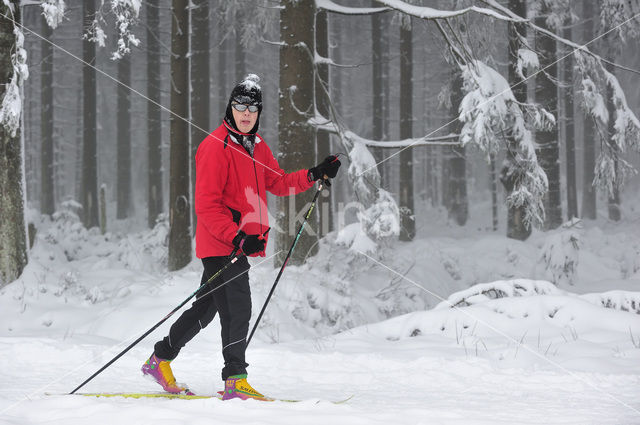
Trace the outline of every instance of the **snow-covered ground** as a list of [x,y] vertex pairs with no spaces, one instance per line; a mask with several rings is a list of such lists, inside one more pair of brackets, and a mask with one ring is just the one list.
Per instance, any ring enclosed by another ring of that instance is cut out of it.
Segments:
[[[549,233],[536,232],[527,242],[517,242],[470,225],[457,229],[434,211],[428,222],[419,222],[419,238],[411,243],[393,243],[372,257],[333,244],[335,234],[322,243],[319,254],[303,267],[288,267],[248,352],[250,382],[262,392],[275,397],[303,399],[299,404],[207,400],[113,399],[44,394],[69,392],[196,290],[201,271],[198,260],[176,273],[165,272],[165,225],[141,234],[87,232],[69,211],[41,224],[28,268],[19,280],[0,290],[0,371],[4,384],[0,389],[0,424],[173,424],[177,423],[310,424],[640,424],[640,238],[638,213],[631,211],[620,225],[601,220]],[[179,381],[187,382],[195,393],[209,394],[221,388],[219,328],[217,320],[186,347],[172,366]],[[142,379],[138,369],[171,323],[172,319],[87,385],[82,392],[155,391],[155,384]],[[271,259],[254,261],[251,276],[255,318],[276,275]],[[326,402],[352,396],[348,403],[337,405]]]

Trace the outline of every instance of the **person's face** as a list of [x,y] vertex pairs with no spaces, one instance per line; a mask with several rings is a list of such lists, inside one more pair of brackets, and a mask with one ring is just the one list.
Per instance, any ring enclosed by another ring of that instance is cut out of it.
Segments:
[[241,112],[234,108],[232,103],[232,111],[235,122],[238,129],[239,130],[244,133],[248,133],[254,126],[257,120],[258,116],[258,111],[254,112],[250,112],[248,108]]

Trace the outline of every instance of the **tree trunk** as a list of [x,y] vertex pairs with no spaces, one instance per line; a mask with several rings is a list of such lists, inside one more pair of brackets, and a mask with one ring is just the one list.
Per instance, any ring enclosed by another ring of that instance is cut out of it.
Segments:
[[[117,210],[116,219],[122,219],[127,218],[130,212],[131,203],[131,103],[130,92],[128,88],[118,84],[117,87],[117,180],[116,184],[117,200]],[[127,86],[131,87],[131,54],[122,57],[118,62],[118,80]]]
[[[567,219],[569,220],[578,216],[576,174],[576,170],[574,116],[574,100],[573,88],[574,84],[573,69],[573,54],[564,58],[564,73],[565,87],[563,88],[564,94],[564,117],[565,133],[566,165],[567,205]],[[571,22],[567,20],[563,35],[565,39],[572,40],[572,35]]]
[[[0,124],[0,197],[1,201],[0,228],[0,288],[19,277],[27,264],[27,239],[24,216],[23,159],[21,132],[21,127],[15,131]],[[0,15],[0,99],[4,98],[8,85],[12,79],[13,75],[12,53],[16,51],[16,38],[14,22]],[[19,1],[13,0],[11,3],[13,11],[4,3],[0,3],[0,14],[13,17],[17,23],[21,23]]]
[[181,269],[191,261],[191,243],[190,220],[191,210],[189,189],[190,185],[189,172],[189,126],[185,120],[189,115],[189,35],[190,31],[189,0],[173,0],[172,4],[171,67],[171,109],[178,117],[171,115],[170,122],[170,196],[169,203],[170,221],[168,267],[170,271]]
[[159,33],[160,23],[159,12],[160,0],[148,0],[146,5],[147,21],[147,97],[152,100],[147,102],[148,148],[148,227],[153,229],[159,216],[163,211],[162,153],[162,143],[161,110],[158,106],[161,102],[160,52]]
[[[541,167],[547,175],[548,181],[548,190],[543,201],[545,212],[544,229],[549,230],[554,229],[562,224],[562,212],[560,194],[560,179],[558,133],[557,125],[549,131],[536,131],[536,152]],[[556,51],[556,41],[552,38],[536,32],[536,48],[541,54],[541,68],[545,69],[544,73],[536,74],[536,102],[554,116],[558,117],[558,102],[557,87],[549,77],[557,78]],[[542,28],[549,29],[546,22],[546,16],[549,11],[548,6],[544,6],[540,17],[535,17],[535,23]]]
[[[412,137],[413,114],[412,109],[413,89],[412,78],[412,29],[401,24],[400,34],[400,139],[407,139]],[[400,232],[399,239],[403,241],[411,241],[415,236],[414,202],[413,189],[413,153],[412,148],[405,148],[399,154],[400,166],[399,172],[400,180],[399,196],[400,218]]]
[[46,39],[41,41],[41,153],[41,183],[40,210],[42,214],[51,215],[55,212],[54,150],[54,141],[53,134],[54,130],[53,113],[53,47],[50,43],[52,36],[52,30],[46,22],[45,18],[41,16],[42,28],[42,37]]
[[[83,221],[86,228],[94,227],[99,225],[98,204],[97,161],[97,104],[96,97],[97,93],[96,72],[91,66],[83,65],[83,130],[82,191]],[[96,62],[96,46],[94,42],[83,38],[83,61],[93,66]],[[95,13],[95,0],[87,0],[82,2],[84,20],[82,24],[86,25],[93,21]]]
[[235,78],[233,78],[233,82],[237,82],[241,81],[246,74],[246,69],[245,46],[241,42],[242,35],[240,30],[243,26],[244,21],[244,17],[240,15],[240,11],[236,17],[237,21],[236,32],[235,36],[233,38],[235,42]]
[[[468,205],[466,185],[466,156],[465,148],[461,146],[452,146],[449,158],[449,173],[445,195],[449,200],[447,203],[449,219],[453,219],[459,225],[464,225],[468,218]],[[463,81],[461,72],[455,72],[452,84],[451,107],[450,116],[453,118],[458,116],[458,109],[463,98],[462,87]],[[462,127],[462,123],[456,118],[452,126],[452,131],[457,134],[460,134]]]
[[[191,153],[190,157],[191,171],[191,198],[193,206],[195,190],[195,154],[200,143],[211,130],[210,125],[210,105],[209,101],[210,89],[209,77],[210,73],[209,66],[209,0],[198,0],[193,2],[194,6],[192,15],[191,50],[191,114],[193,126],[191,126]],[[196,217],[194,208],[192,216],[195,230]]]
[[[516,72],[517,66],[519,44],[518,37],[526,37],[526,27],[522,24],[510,22],[508,25],[508,36],[509,40],[508,53],[509,58],[508,71],[508,77],[510,85],[517,101],[523,103],[527,103],[527,86]],[[509,146],[505,160],[505,164],[501,172],[501,180],[506,191],[506,196],[510,195],[519,176],[519,166],[516,159],[517,143],[511,136],[508,141]],[[516,207],[508,206],[507,229],[507,237],[519,240],[526,240],[530,235],[532,230],[530,226],[526,226],[524,219],[525,215],[525,210],[524,206]],[[520,16],[526,18],[526,0],[509,0],[509,9]]]
[[489,171],[490,181],[492,212],[492,229],[494,232],[498,230],[498,192],[496,170],[496,159],[494,154],[491,154],[490,159],[490,167]]
[[[317,73],[318,81],[316,81],[315,94],[315,98],[317,110],[320,115],[328,119],[330,118],[329,100],[325,91],[325,87],[329,91],[329,72],[328,65],[319,63],[317,66]],[[322,194],[318,199],[317,209],[319,221],[319,236],[324,236],[328,233],[334,230],[333,217],[331,207],[331,194],[328,189],[324,189]],[[329,58],[328,35],[328,19],[327,12],[323,10],[316,13],[316,51],[322,57]],[[316,132],[316,163],[318,163],[331,154],[330,133],[320,130]]]
[[[383,72],[384,68],[383,59],[383,39],[386,34],[386,29],[383,22],[384,16],[379,13],[371,15],[372,37],[372,93],[373,97],[372,120],[372,140],[383,140],[384,136],[384,127],[383,107],[384,87]],[[377,163],[382,163],[384,156],[384,149],[379,147],[373,147],[371,151]],[[378,166],[378,171],[380,175],[380,183],[381,187],[385,187],[385,181],[384,166]],[[377,2],[373,1],[371,7],[378,7]]]
[[[593,186],[597,144],[597,132],[594,119],[591,115],[586,114],[584,119],[583,130],[583,177],[582,200],[582,210],[581,214],[582,218],[592,219],[596,219],[596,188]],[[590,42],[593,38],[595,33],[594,4],[593,0],[584,0],[583,5],[583,17],[587,20],[584,26],[583,35],[583,43]]]
[[218,31],[220,34],[221,40],[218,45],[217,58],[218,62],[217,65],[218,93],[218,103],[221,113],[219,118],[218,116],[218,124],[220,124],[225,114],[228,101],[232,88],[227,87],[227,68],[229,65],[227,62],[229,41],[228,41],[226,32],[218,27]]
[[[309,168],[314,155],[309,155],[315,145],[315,131],[306,123],[313,110],[314,80],[312,51],[314,53],[314,29],[315,3],[311,1],[283,0],[281,4],[280,17],[280,70],[279,121],[278,127],[279,137],[279,165],[287,172]],[[312,190],[295,196],[278,198],[278,226],[283,231],[276,236],[276,251],[281,250],[277,261],[283,261],[313,194]],[[317,224],[312,221],[306,225],[306,233],[301,236],[291,260],[295,264],[301,264],[307,256],[314,253],[317,237],[315,231]]]

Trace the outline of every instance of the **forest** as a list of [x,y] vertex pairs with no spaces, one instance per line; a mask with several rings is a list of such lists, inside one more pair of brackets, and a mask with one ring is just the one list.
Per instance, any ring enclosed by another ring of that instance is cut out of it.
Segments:
[[[192,260],[194,160],[199,143],[221,122],[230,89],[248,73],[258,74],[265,91],[265,110],[260,132],[277,154],[281,167],[289,171],[310,167],[333,151],[344,153],[346,166],[330,195],[325,191],[293,258],[298,263],[313,253],[319,237],[353,222],[359,222],[361,239],[370,248],[393,238],[411,242],[416,233],[416,220],[431,208],[443,208],[451,222],[464,226],[479,204],[491,198],[491,217],[481,225],[522,241],[536,228],[550,231],[575,218],[596,219],[598,202],[606,204],[609,220],[620,220],[625,184],[636,173],[638,157],[638,77],[636,2],[617,1],[431,1],[421,2],[387,1],[316,2],[226,1],[163,2],[157,1],[68,2],[52,0],[40,2],[9,2],[4,5],[6,35],[4,75],[16,85],[4,95],[3,114],[9,145],[24,140],[24,150],[8,150],[3,160],[2,283],[15,279],[27,262],[24,213],[52,215],[66,205],[78,214],[86,228],[100,227],[103,234],[121,220],[126,231],[137,231],[169,219],[167,267],[177,271]],[[310,194],[271,201],[278,221],[277,250],[285,250]]]

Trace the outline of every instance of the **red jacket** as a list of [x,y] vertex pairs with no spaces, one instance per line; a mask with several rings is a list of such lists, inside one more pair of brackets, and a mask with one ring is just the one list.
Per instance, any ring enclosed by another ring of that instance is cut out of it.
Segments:
[[[302,192],[313,186],[314,182],[308,182],[307,169],[287,174],[280,168],[269,147],[260,136],[256,134],[253,159],[247,152],[233,137],[229,136],[226,127],[222,125],[204,139],[196,151],[195,211],[197,215],[196,242],[196,257],[201,258],[213,256],[228,256],[234,248],[232,242],[238,231],[242,230],[247,234],[261,234],[269,228],[266,191],[281,196]],[[264,251],[252,256],[265,256]]]

